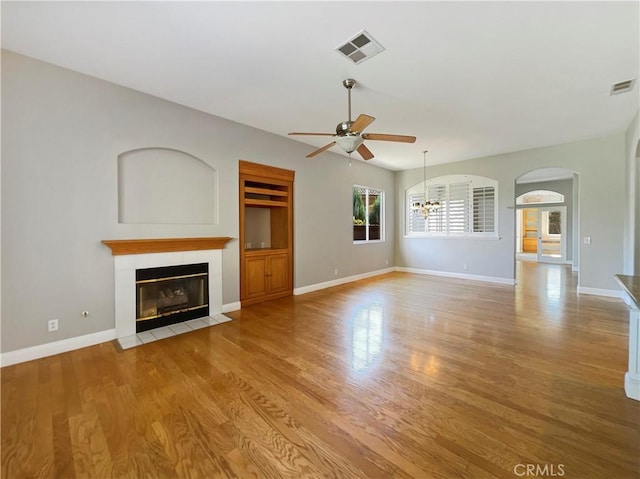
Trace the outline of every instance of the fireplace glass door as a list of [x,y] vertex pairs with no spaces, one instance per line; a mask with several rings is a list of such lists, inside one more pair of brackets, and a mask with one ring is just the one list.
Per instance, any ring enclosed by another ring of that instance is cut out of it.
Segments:
[[142,269],[136,270],[136,333],[193,319],[209,316],[208,295],[208,263]]

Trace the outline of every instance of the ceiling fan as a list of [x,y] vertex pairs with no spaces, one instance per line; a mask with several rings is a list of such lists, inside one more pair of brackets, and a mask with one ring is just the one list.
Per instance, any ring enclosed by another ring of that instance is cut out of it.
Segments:
[[358,152],[365,161],[374,158],[373,154],[364,144],[364,140],[387,141],[409,143],[413,143],[417,140],[415,136],[374,133],[363,133],[363,130],[371,124],[376,118],[365,114],[360,114],[355,121],[351,121],[351,90],[357,82],[353,79],[345,79],[342,84],[348,91],[348,120],[337,124],[336,133],[292,132],[288,135],[332,136],[336,139],[328,144],[309,153],[306,157],[311,158],[327,150],[336,144],[342,148],[346,153],[350,154],[354,151]]

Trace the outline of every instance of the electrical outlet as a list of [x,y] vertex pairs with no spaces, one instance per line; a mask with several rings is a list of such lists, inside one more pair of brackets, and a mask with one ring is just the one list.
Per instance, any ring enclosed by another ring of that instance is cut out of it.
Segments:
[[53,332],[58,330],[58,319],[48,320],[48,332]]
[[334,275],[337,276],[338,274],[338,269],[334,269]]
[[468,264],[464,263],[466,264],[463,264],[463,268],[465,271],[468,270]]

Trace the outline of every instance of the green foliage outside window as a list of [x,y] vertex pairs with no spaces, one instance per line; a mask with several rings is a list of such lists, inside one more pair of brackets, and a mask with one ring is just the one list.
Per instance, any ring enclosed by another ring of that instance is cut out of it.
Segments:
[[365,210],[365,206],[361,195],[357,188],[353,188],[353,224],[360,225],[365,224],[366,215]]
[[376,198],[369,214],[369,224],[372,225],[379,225],[380,223],[380,212],[381,196],[376,196]]

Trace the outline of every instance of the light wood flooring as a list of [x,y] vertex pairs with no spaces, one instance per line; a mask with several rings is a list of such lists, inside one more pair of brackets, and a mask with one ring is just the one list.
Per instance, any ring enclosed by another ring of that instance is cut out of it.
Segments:
[[622,383],[627,364],[627,309],[621,300],[575,294],[575,277],[566,266],[518,263],[520,285],[508,286],[403,273],[393,273],[300,296],[277,300],[230,313],[233,321],[120,352],[110,343],[8,367],[1,370],[1,478],[343,478],[523,478],[527,465],[537,465],[538,477],[637,479],[640,474],[640,403],[625,397]]

